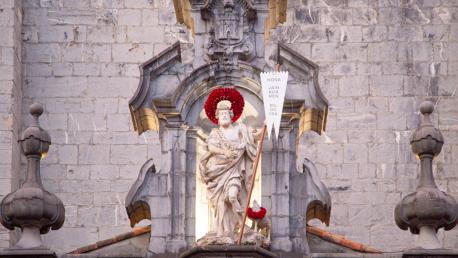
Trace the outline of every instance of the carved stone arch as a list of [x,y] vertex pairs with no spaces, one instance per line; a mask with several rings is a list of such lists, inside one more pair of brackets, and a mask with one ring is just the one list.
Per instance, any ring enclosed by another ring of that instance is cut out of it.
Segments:
[[[189,110],[187,103],[193,94],[198,96],[208,87],[216,85],[229,85],[234,84],[247,85],[248,89],[260,96],[259,75],[262,70],[250,63],[242,61],[238,61],[238,69],[228,72],[220,68],[216,61],[200,66],[188,75],[181,75],[184,79],[177,79],[178,85],[167,85],[168,95],[161,93],[157,81],[159,77],[171,76],[169,70],[176,70],[181,63],[181,53],[179,41],[141,66],[141,78],[139,86],[135,94],[129,102],[134,127],[140,134],[147,130],[160,131],[160,120],[174,122],[184,121],[183,117]],[[291,79],[288,87],[300,87],[299,93],[288,97],[288,91],[285,101],[285,110],[284,115],[290,119],[299,119],[299,128],[298,137],[310,130],[320,133],[325,130],[328,107],[328,102],[321,91],[318,82],[318,66],[282,43],[278,43],[277,60],[286,70],[290,71]],[[203,82],[208,82],[207,84],[197,85]]]
[[[248,63],[242,62],[240,64],[240,70],[229,74],[215,71],[211,64],[203,66],[199,68],[184,80],[180,84],[172,97],[172,101],[180,115],[183,122],[194,123],[196,122],[189,118],[192,107],[195,107],[196,102],[202,102],[198,108],[202,108],[203,104],[203,98],[209,94],[215,87],[234,87],[251,94],[254,96],[262,103],[261,87],[259,83],[259,75],[261,71],[260,69]],[[257,108],[262,109],[262,105]]]

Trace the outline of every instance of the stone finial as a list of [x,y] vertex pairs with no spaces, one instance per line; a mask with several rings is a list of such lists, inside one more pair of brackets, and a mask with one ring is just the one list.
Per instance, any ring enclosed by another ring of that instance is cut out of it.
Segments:
[[25,156],[35,155],[39,157],[45,157],[49,149],[49,145],[51,144],[51,140],[49,134],[45,130],[40,127],[39,122],[39,116],[41,116],[43,112],[43,107],[39,104],[35,103],[30,106],[29,112],[32,116],[32,122],[30,126],[24,130],[19,141],[21,145],[22,151]]
[[44,234],[48,232],[50,228],[56,230],[63,226],[65,216],[65,212],[63,204],[57,196],[43,189],[40,173],[40,159],[45,156],[51,143],[49,134],[39,126],[38,118],[43,112],[43,107],[39,104],[32,104],[30,107],[30,113],[33,117],[31,125],[25,129],[19,141],[23,153],[27,158],[27,173],[25,182],[19,189],[14,192],[7,195],[1,202],[1,212],[0,217],[2,225],[11,230],[17,227],[22,228],[22,233],[20,238],[15,247],[22,249],[29,249],[42,247],[43,245],[40,234]]
[[441,248],[441,244],[436,234],[439,227],[450,231],[457,223],[457,213],[458,207],[454,198],[444,192],[439,190],[435,183],[432,168],[432,161],[434,157],[440,153],[444,141],[441,132],[433,126],[430,116],[434,109],[434,104],[430,101],[424,101],[420,106],[420,110],[422,114],[421,122],[419,128],[415,131],[411,140],[412,151],[420,158],[421,166],[419,181],[416,191],[404,197],[397,205],[395,209],[395,220],[397,225],[404,230],[410,229],[413,234],[419,234],[416,244],[418,248],[433,249]]
[[420,127],[415,131],[411,140],[412,151],[420,157],[420,156],[429,154],[435,156],[439,154],[442,148],[444,142],[443,137],[440,131],[434,127],[431,121],[430,115],[434,109],[434,104],[430,101],[424,101],[420,106],[420,112],[422,113],[422,117]]

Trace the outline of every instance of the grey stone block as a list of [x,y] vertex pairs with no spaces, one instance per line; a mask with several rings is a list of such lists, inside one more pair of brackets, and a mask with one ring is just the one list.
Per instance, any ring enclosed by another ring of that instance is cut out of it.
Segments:
[[74,63],[73,68],[73,74],[77,76],[96,76],[100,75],[100,65],[98,64],[88,64],[78,63]]
[[130,187],[132,184],[133,183],[132,180],[125,180],[119,179],[121,180],[117,180],[111,183],[110,187],[110,191],[116,193],[122,193],[127,194],[128,190],[129,192]]
[[108,145],[79,145],[79,156],[78,158],[79,164],[107,164],[109,163],[110,155],[110,146]]
[[153,52],[153,46],[149,44],[113,44],[112,49],[113,53],[113,61],[116,62],[137,63],[141,61],[145,61],[149,59]]
[[145,9],[143,10],[142,11],[142,25],[151,26],[157,26],[159,21],[159,17],[158,10],[154,9],[153,10],[149,9]]
[[339,80],[339,95],[342,96],[367,96],[369,93],[369,87],[368,80],[367,76],[345,76]]
[[118,12],[118,24],[121,25],[140,25],[141,23],[141,10],[133,9],[119,9]]
[[126,114],[112,114],[107,116],[107,127],[109,131],[129,131],[130,129],[130,117]]
[[374,96],[402,96],[403,94],[403,80],[402,76],[369,76],[370,93]]
[[382,43],[373,43],[368,45],[368,60],[376,62],[377,61],[389,61],[396,60],[397,58],[397,51],[398,47],[396,43],[388,42],[384,42]]
[[[160,27],[140,27],[142,26],[137,27],[131,26],[133,27],[128,27],[127,34],[128,40],[129,42],[138,43],[159,43],[163,41],[164,39],[163,37],[164,33],[163,29]],[[151,35],[155,35],[152,38]]]
[[111,148],[111,156],[110,160],[112,164],[131,164],[129,165],[144,163],[147,159],[147,145],[112,145]]
[[349,163],[366,163],[367,161],[368,152],[367,147],[359,144],[347,144],[345,145],[344,146],[344,162]]

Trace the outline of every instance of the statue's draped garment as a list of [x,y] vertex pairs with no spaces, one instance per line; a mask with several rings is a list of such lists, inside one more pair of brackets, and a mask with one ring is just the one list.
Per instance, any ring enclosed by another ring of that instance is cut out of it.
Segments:
[[[227,139],[220,128],[214,128],[209,135],[207,142],[208,146],[212,145],[221,149],[225,150],[229,149],[236,150],[237,156],[228,158],[222,154],[218,154],[207,151],[203,156],[200,163],[200,171],[202,180],[206,183],[208,199],[210,204],[214,210],[214,217],[211,232],[216,234],[216,236],[231,236],[240,219],[240,215],[233,211],[231,204],[228,199],[228,191],[231,186],[236,186],[239,190],[239,194],[238,199],[242,208],[246,205],[247,194],[251,180],[253,162],[256,155],[256,146],[252,135],[247,126],[241,123],[232,125],[237,128],[237,136],[231,139]],[[237,149],[242,143],[243,148]]]

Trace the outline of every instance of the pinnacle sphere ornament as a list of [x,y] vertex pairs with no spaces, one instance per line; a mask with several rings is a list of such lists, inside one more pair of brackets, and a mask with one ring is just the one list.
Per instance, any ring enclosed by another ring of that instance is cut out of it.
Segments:
[[457,216],[458,206],[454,198],[444,192],[439,190],[435,183],[432,168],[432,162],[434,157],[439,154],[444,143],[443,137],[440,131],[433,126],[430,116],[434,109],[434,104],[430,101],[425,101],[420,106],[420,110],[422,114],[421,122],[419,127],[414,133],[410,143],[413,151],[419,158],[421,163],[421,167],[418,185],[416,191],[407,195],[396,205],[395,212],[395,220],[397,225],[404,230],[410,229],[411,233],[419,235],[416,245],[421,248],[428,249],[434,249],[441,248],[441,244],[436,234],[438,229],[450,230],[455,227],[458,221]]
[[0,216],[2,225],[11,230],[15,230],[15,227],[21,228],[22,232],[21,236],[15,247],[21,249],[43,248],[43,245],[40,234],[45,234],[51,229],[56,230],[62,227],[65,216],[65,212],[63,204],[59,198],[53,194],[43,189],[40,173],[40,159],[45,156],[51,143],[50,137],[48,133],[40,127],[38,119],[43,112],[43,107],[39,104],[32,104],[30,107],[30,113],[33,118],[31,125],[25,129],[19,141],[23,153],[27,158],[27,172],[26,179],[22,186],[14,192],[7,195],[0,204],[1,210]]

